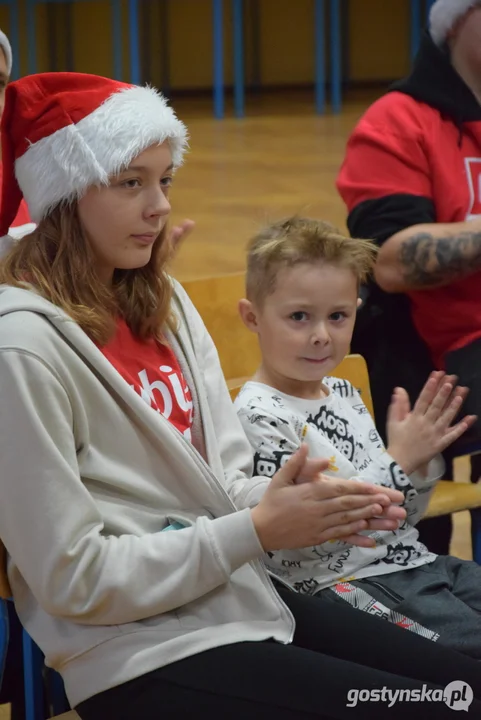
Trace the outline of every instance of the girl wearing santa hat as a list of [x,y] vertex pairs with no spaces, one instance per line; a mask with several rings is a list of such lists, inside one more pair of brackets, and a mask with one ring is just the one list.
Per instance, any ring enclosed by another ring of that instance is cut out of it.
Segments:
[[[0,230],[6,234],[24,197],[37,228],[10,248],[0,267],[0,536],[8,552],[8,577],[21,621],[64,680],[69,700],[83,719],[185,717],[202,714],[217,718],[341,718],[385,718],[383,703],[361,706],[348,695],[352,688],[437,689],[460,677],[470,684],[476,698],[481,698],[479,664],[373,617],[327,604],[323,615],[317,600],[272,585],[260,561],[263,551],[301,547],[340,537],[361,545],[372,542],[361,535],[365,528],[394,528],[404,516],[399,493],[352,481],[330,482],[319,476],[327,461],[307,461],[304,447],[272,479],[251,477],[251,454],[226,390],[215,348],[191,302],[165,271],[172,245],[166,233],[173,173],[182,162],[187,130],[157,91],[87,75],[56,73],[28,77],[9,85],[2,125],[4,176]],[[452,712],[444,702],[424,703],[419,717],[440,719]],[[389,709],[392,718],[405,717],[403,702]],[[481,701],[475,698],[469,711],[480,716]],[[311,482],[295,484],[300,475]]]

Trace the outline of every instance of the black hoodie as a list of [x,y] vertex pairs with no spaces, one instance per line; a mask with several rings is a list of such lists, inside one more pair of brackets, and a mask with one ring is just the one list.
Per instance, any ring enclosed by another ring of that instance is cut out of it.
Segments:
[[[349,141],[345,160],[338,179],[338,189],[349,210],[348,226],[352,236],[373,238],[380,244],[397,232],[414,225],[433,222],[450,223],[462,222],[481,216],[481,104],[451,65],[448,51],[437,47],[426,33],[411,76],[393,86],[388,94],[372,105],[357,125]],[[413,321],[418,332],[429,348],[434,364],[442,367],[445,354],[481,337],[481,273],[477,273],[445,287],[409,293]]]

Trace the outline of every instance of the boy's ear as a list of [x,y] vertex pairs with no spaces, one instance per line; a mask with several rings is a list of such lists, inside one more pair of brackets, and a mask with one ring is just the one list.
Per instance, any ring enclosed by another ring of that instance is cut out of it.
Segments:
[[238,304],[238,308],[240,316],[245,326],[252,332],[257,333],[258,331],[257,317],[257,313],[251,301],[245,299],[241,299]]

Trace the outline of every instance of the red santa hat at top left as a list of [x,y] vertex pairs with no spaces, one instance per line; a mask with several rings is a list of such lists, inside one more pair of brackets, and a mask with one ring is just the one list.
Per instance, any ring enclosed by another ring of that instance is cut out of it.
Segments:
[[135,157],[150,146],[169,141],[174,167],[180,166],[187,143],[186,127],[177,117],[162,95],[152,88],[135,86],[93,75],[74,73],[45,73],[25,77],[8,85],[1,127],[2,143],[3,179],[0,218],[0,236],[6,235],[17,214],[22,197],[26,200],[32,220],[38,224],[57,204],[80,198],[89,186],[107,184],[110,177],[128,166]]

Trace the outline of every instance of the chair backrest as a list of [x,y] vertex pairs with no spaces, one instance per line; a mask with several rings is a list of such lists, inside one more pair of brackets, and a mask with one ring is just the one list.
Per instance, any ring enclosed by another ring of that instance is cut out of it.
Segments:
[[225,378],[230,380],[251,375],[255,372],[260,360],[260,355],[256,335],[248,331],[241,320],[238,311],[238,302],[240,298],[245,297],[245,273],[239,273],[182,282],[182,284],[202,318],[217,348]]
[[333,370],[332,375],[349,381],[360,394],[364,403],[370,413],[374,418],[373,406],[367,365],[365,360],[361,355],[353,354],[345,357],[338,367]]

